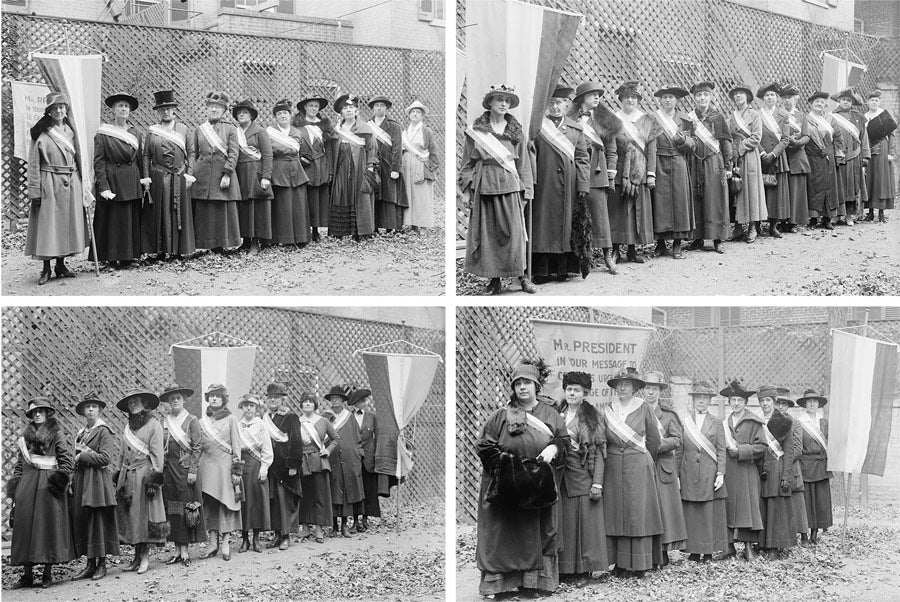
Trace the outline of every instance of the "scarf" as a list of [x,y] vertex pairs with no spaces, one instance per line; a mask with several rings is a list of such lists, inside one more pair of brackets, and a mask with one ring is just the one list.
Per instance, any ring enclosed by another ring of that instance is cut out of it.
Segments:
[[25,428],[23,436],[29,450],[36,455],[47,455],[47,449],[58,432],[59,428],[57,420],[52,417],[48,417],[44,423],[36,428],[34,422],[29,422]]
[[128,415],[128,425],[131,431],[136,433],[141,428],[152,418],[152,414],[150,410],[145,410],[139,413]]
[[210,417],[214,420],[220,420],[226,417],[231,414],[229,409],[223,405],[223,406],[217,409],[210,406],[207,407],[206,411],[206,415]]
[[492,135],[501,140],[508,140],[515,145],[524,140],[524,134],[521,123],[515,117],[510,114],[504,115],[507,123],[506,128],[502,134],[497,134],[490,125],[490,113],[488,110],[473,122],[472,128],[477,131]]
[[[601,414],[590,404],[584,399],[576,411],[576,439],[579,445],[581,465],[592,469],[598,452],[605,458],[606,454],[606,448],[605,425],[601,425]],[[565,416],[568,404],[564,404],[561,414]]]

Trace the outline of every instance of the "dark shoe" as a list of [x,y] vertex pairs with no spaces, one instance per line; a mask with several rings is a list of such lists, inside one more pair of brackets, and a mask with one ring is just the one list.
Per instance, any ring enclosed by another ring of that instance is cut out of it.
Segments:
[[73,581],[86,579],[92,577],[96,570],[96,560],[93,558],[88,558],[86,566],[83,570],[71,577],[72,582]]
[[362,522],[363,530],[364,532],[368,530],[368,517],[364,514],[362,518]]
[[887,223],[887,218],[884,213],[880,213],[879,215],[878,222],[881,223]]
[[833,230],[834,228],[829,218],[823,218],[821,223],[821,227],[826,230]]
[[800,546],[804,548],[810,546],[809,539],[806,533],[802,533],[800,539]]
[[695,240],[687,247],[691,250],[702,250],[704,247],[704,240],[702,239],[697,239],[699,240]]
[[865,216],[864,221],[871,222],[873,222],[875,218],[874,212],[870,212]]
[[281,541],[278,546],[278,550],[282,551],[287,550],[290,545],[290,537],[291,536],[287,535],[281,539]]
[[615,265],[615,259],[611,249],[605,249],[603,252],[603,257],[605,265],[609,273],[613,275],[617,275],[617,271]]
[[250,543],[248,539],[244,538],[246,539],[243,539],[240,547],[239,548],[238,553],[242,553],[250,550]]
[[756,240],[758,235],[756,229],[753,227],[749,227],[746,236],[746,243],[750,244]]
[[492,278],[481,294],[484,296],[496,295],[500,294],[502,287],[500,278]]
[[132,572],[137,570],[140,565],[140,560],[141,560],[139,551],[136,548],[135,552],[135,556],[132,562],[122,570],[128,572]]
[[535,287],[527,277],[521,276],[519,279],[521,290],[529,294],[533,294],[537,292],[537,290]]
[[698,562],[702,559],[700,554],[693,553],[688,556],[688,560],[696,562]]
[[55,274],[57,278],[75,278],[76,274],[70,271],[67,267],[63,265],[64,266],[57,266],[54,270]]
[[52,565],[48,564],[44,565],[41,583],[41,588],[46,589],[52,585]]
[[724,254],[725,252],[724,248],[722,245],[722,241],[720,240],[715,240],[714,243],[714,251],[719,254]]
[[726,559],[731,557],[735,557],[737,555],[735,547],[733,544],[730,544],[727,549],[726,553],[722,555],[719,559],[720,560]]
[[662,257],[668,254],[668,249],[663,239],[658,240],[654,249],[654,255],[657,257]]
[[218,553],[218,547],[211,551],[206,553],[201,556],[202,559],[207,559],[215,557]]
[[778,231],[777,224],[775,223],[771,223],[770,226],[770,234],[775,238],[783,238],[783,237],[782,233]]
[[818,530],[816,529],[812,529],[810,534],[809,543],[812,545],[817,545],[818,541]]
[[91,580],[97,581],[103,578],[107,575],[106,557],[98,559],[96,570],[91,578]]
[[351,538],[351,534],[349,529],[346,523],[343,523],[341,527],[340,533],[342,537],[347,538]]
[[29,588],[34,586],[33,575],[33,570],[31,566],[26,566],[25,571],[20,578],[12,587],[12,589],[16,589]]
[[252,542],[252,551],[261,553],[262,551],[259,544],[258,536],[258,532],[254,532]]
[[756,556],[750,543],[746,543],[744,552],[745,558],[748,562],[755,560]]
[[629,245],[627,252],[627,259],[634,263],[643,264],[645,260],[638,255],[634,245]]
[[178,563],[179,563],[183,560],[181,556],[180,555],[176,555],[165,561],[165,563],[163,564],[170,565]]
[[685,259],[685,256],[682,250],[680,241],[675,243],[673,243],[672,256],[675,259]]
[[361,520],[357,520],[355,526],[356,531],[359,533],[363,533],[367,530],[365,528],[360,521]]
[[43,285],[50,281],[51,277],[51,271],[49,267],[41,271],[40,277],[38,281],[38,285]]

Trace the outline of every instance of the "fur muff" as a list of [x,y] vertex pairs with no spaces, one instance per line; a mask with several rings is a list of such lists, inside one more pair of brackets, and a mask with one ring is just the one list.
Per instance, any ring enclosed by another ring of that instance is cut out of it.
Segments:
[[583,195],[578,195],[573,211],[570,241],[572,251],[579,261],[579,267],[583,280],[587,277],[590,271],[593,254],[592,245],[592,220],[590,212],[587,206],[587,198]]
[[6,494],[10,499],[14,499],[19,479],[18,477],[13,477],[8,480],[5,485],[5,490]]
[[525,138],[522,125],[515,117],[510,114],[505,115],[507,125],[504,133],[500,134],[495,133],[490,124],[490,112],[486,111],[473,122],[473,129],[477,131],[492,134],[501,140],[508,140],[515,145],[520,143]]
[[238,476],[238,477],[242,476],[245,463],[243,460],[239,460],[233,459],[231,472],[232,476]]
[[784,443],[791,430],[793,420],[776,409],[772,415],[767,424],[768,429],[779,443]]
[[328,140],[333,132],[333,126],[329,118],[319,115],[320,121],[318,122],[314,122],[307,120],[305,113],[297,113],[292,120],[292,126],[299,128],[309,125],[318,126],[322,131],[324,140]]
[[517,479],[515,474],[516,470],[522,471],[521,459],[514,455],[506,452],[500,452],[496,459],[485,496],[485,500],[489,503],[501,506],[515,506],[518,500]]
[[501,452],[498,445],[494,444],[479,450],[478,454],[481,461],[483,469],[488,473],[492,473],[499,459]]
[[42,425],[36,428],[33,422],[28,423],[25,428],[23,434],[26,446],[30,453],[36,455],[49,455],[50,449],[54,440],[59,432],[59,423],[53,416],[49,416]]
[[69,477],[66,472],[59,470],[53,470],[48,477],[48,489],[53,496],[59,498],[66,492],[69,482]]
[[144,476],[143,483],[146,496],[152,498],[160,491],[164,483],[164,476],[163,472],[151,471]]
[[168,521],[155,523],[157,522],[148,521],[148,536],[152,539],[165,539],[170,535],[171,529],[170,523]]
[[522,460],[522,476],[524,480],[519,488],[521,493],[519,507],[523,509],[538,509],[550,506],[557,501],[558,493],[552,467],[548,463],[532,459]]

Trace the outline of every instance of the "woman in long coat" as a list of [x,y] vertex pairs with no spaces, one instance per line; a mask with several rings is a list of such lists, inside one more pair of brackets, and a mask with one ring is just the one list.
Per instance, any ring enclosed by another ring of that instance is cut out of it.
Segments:
[[609,188],[607,202],[614,259],[621,259],[620,245],[627,245],[627,260],[640,264],[644,261],[637,253],[636,246],[650,243],[653,239],[653,223],[651,189],[650,182],[657,175],[647,168],[652,158],[655,162],[657,137],[661,130],[656,120],[638,109],[638,103],[642,98],[634,81],[624,82],[615,92],[623,108],[614,114],[622,124],[622,129],[616,138],[617,158],[614,187]]
[[270,383],[266,390],[268,412],[262,417],[270,434],[273,450],[273,462],[270,468],[270,512],[272,528],[276,535],[269,547],[285,550],[290,546],[290,533],[299,528],[299,512],[302,489],[301,472],[303,455],[302,450],[302,431],[298,416],[287,408],[285,401],[287,390],[283,383]]
[[241,458],[243,462],[242,485],[244,498],[241,505],[242,529],[242,543],[238,552],[244,552],[251,549],[249,534],[252,530],[252,548],[256,552],[262,552],[258,540],[259,532],[271,530],[270,505],[270,495],[268,477],[268,472],[273,460],[272,442],[267,429],[257,412],[260,405],[259,400],[255,395],[245,394],[239,405],[242,415],[239,425],[241,441]]
[[379,163],[377,146],[373,130],[358,118],[358,98],[345,94],[336,100],[333,108],[342,118],[334,130],[333,143],[335,147],[331,171],[334,175],[331,188],[331,205],[328,235],[339,237],[351,236],[357,241],[372,235],[375,231],[374,199],[378,181],[376,170]]
[[434,134],[431,128],[423,124],[428,108],[416,99],[406,110],[410,122],[406,129],[401,132],[401,140],[403,148],[401,173],[404,193],[406,194],[408,206],[403,213],[403,226],[410,225],[415,232],[420,228],[429,228],[434,226],[434,184],[439,163]]
[[250,100],[241,100],[232,109],[232,115],[238,123],[237,134],[240,150],[235,170],[241,189],[241,201],[238,206],[240,233],[244,241],[242,247],[249,249],[251,255],[259,254],[259,241],[272,238],[272,204],[273,194],[271,185],[273,164],[272,144],[269,135],[265,129],[256,122],[258,111]]
[[880,222],[886,222],[884,209],[894,209],[894,151],[893,134],[897,127],[896,122],[888,111],[880,107],[882,91],[876,89],[868,95],[869,112],[865,113],[867,133],[869,137],[872,158],[866,174],[867,200],[866,206],[869,210],[866,221],[874,221],[874,210],[878,209]]
[[762,135],[762,122],[759,113],[749,106],[754,94],[748,87],[740,85],[730,90],[729,95],[737,109],[728,117],[728,126],[732,133],[735,156],[734,175],[741,178],[743,182],[741,189],[734,197],[736,228],[731,240],[744,240],[748,243],[754,242],[758,236],[760,222],[768,219],[759,149],[758,148]]
[[862,100],[850,87],[833,95],[831,99],[838,102],[839,106],[831,112],[833,123],[836,127],[835,132],[841,134],[845,154],[842,160],[838,162],[838,182],[840,187],[839,224],[854,225],[853,217],[862,212],[866,199],[867,189],[863,171],[868,165],[871,158],[870,145],[866,125],[866,119],[855,107],[862,107]]
[[163,428],[152,412],[159,406],[159,398],[153,393],[140,389],[131,389],[116,404],[117,408],[128,415],[128,424],[124,430],[116,482],[117,516],[120,542],[133,545],[135,550],[134,561],[124,570],[145,573],[149,566],[149,545],[155,544],[164,546],[170,529],[161,488],[164,481],[164,441]]
[[242,442],[239,430],[239,420],[228,410],[228,391],[222,384],[211,384],[205,394],[208,409],[200,420],[202,435],[202,445],[199,466],[199,478],[201,483],[204,512],[207,530],[215,533],[215,548],[210,536],[209,548],[202,558],[211,558],[216,556],[221,545],[223,560],[230,561],[230,532],[242,529],[241,504],[234,487],[242,484],[243,462],[240,455]]
[[116,451],[116,438],[111,428],[101,417],[102,410],[106,408],[106,402],[89,393],[76,405],[75,412],[85,417],[85,426],[77,432],[75,444],[75,472],[73,480],[71,505],[73,534],[76,554],[88,557],[86,567],[74,576],[71,580],[88,579],[99,580],[107,575],[106,554],[120,555],[115,494],[110,467]]
[[[830,481],[831,474],[827,469],[827,446],[828,424],[826,418],[818,418],[818,409],[829,401],[815,389],[807,389],[802,397],[796,403],[806,410],[799,419],[803,430],[802,443],[801,470],[804,482],[807,518],[810,530],[809,543],[816,544],[818,540],[818,530],[830,528],[833,524]],[[806,541],[805,533],[801,539]]]
[[29,421],[17,441],[18,455],[12,476],[6,485],[6,494],[14,501],[11,513],[12,542],[9,560],[11,566],[24,565],[24,572],[14,588],[32,587],[33,583],[33,564],[44,564],[41,587],[49,587],[52,582],[52,564],[68,562],[76,557],[69,521],[69,505],[66,493],[73,468],[73,456],[71,447],[66,441],[60,425],[54,416],[55,410],[48,398],[37,397],[28,401],[25,414]]
[[825,113],[826,101],[830,96],[825,92],[817,92],[808,98],[812,110],[807,116],[808,133],[811,139],[806,146],[806,151],[810,164],[810,172],[808,176],[808,195],[810,222],[811,227],[817,219],[821,219],[821,227],[828,230],[833,229],[832,218],[837,215],[840,199],[840,191],[837,175],[837,162],[844,156],[843,139],[835,130],[833,119]]
[[502,291],[501,277],[518,277],[523,291],[533,294],[537,290],[524,275],[526,268],[526,234],[524,213],[526,203],[534,198],[532,167],[525,133],[520,122],[507,111],[519,105],[519,99],[512,87],[500,85],[492,87],[484,96],[482,105],[486,110],[466,132],[463,154],[459,170],[458,181],[461,191],[469,197],[471,206],[466,247],[466,271],[491,280],[482,294],[495,295]]
[[[199,419],[184,408],[185,400],[194,394],[194,390],[172,383],[160,395],[160,400],[167,412],[163,421],[164,472],[163,495],[170,527],[170,533],[167,539],[175,544],[175,555],[167,560],[166,564],[180,563],[184,566],[190,566],[189,544],[207,541],[206,529],[202,503],[202,490],[198,475],[202,441],[202,435]],[[188,506],[195,507],[200,516],[196,526],[189,526],[186,521]]]
[[762,386],[757,394],[765,423],[764,431],[767,447],[762,470],[766,477],[760,484],[761,501],[760,508],[764,529],[759,542],[760,551],[775,551],[780,557],[786,548],[793,547],[796,543],[791,497],[796,478],[796,469],[795,460],[800,450],[792,435],[792,421],[790,417],[774,409],[774,404],[779,392],[775,387]]
[[483,467],[478,505],[476,562],[481,574],[479,593],[484,596],[517,591],[520,587],[553,592],[559,585],[558,551],[562,543],[558,532],[559,504],[555,502],[535,508],[489,501],[488,497],[495,471],[507,458],[535,459],[559,468],[565,463],[571,440],[561,415],[551,406],[538,399],[541,384],[546,376],[534,363],[523,363],[513,372],[510,382],[513,392],[509,403],[495,411],[487,420],[475,445]]
[[318,402],[314,396],[307,394],[301,400],[300,430],[303,447],[302,453],[301,482],[304,493],[300,507],[300,523],[307,526],[305,537],[314,537],[317,543],[324,543],[324,527],[332,525],[331,468],[331,456],[338,447],[340,437],[333,427],[331,422],[316,413]]
[[28,197],[31,202],[25,250],[25,254],[44,263],[38,284],[42,285],[49,281],[51,276],[50,260],[55,259],[55,271],[57,278],[70,278],[76,276],[65,266],[64,258],[82,252],[88,244],[88,227],[83,205],[83,190],[79,148],[76,135],[68,116],[70,109],[68,97],[64,93],[52,92],[46,96],[45,114],[30,130],[31,142],[27,171]]
[[[362,447],[358,424],[346,407],[348,397],[343,386],[334,386],[325,397],[333,414],[331,419],[333,428],[336,433],[337,444],[329,456],[332,506],[332,536],[350,537],[347,519],[363,513]],[[338,528],[338,516],[340,520],[340,528]]]
[[760,510],[761,497],[760,490],[760,476],[757,464],[761,461],[767,450],[766,439],[763,431],[764,423],[760,417],[746,409],[747,399],[756,392],[744,390],[739,381],[733,381],[719,394],[728,398],[732,413],[726,418],[723,431],[725,436],[727,457],[725,479],[728,496],[726,500],[727,524],[729,531],[728,550],[725,557],[736,556],[735,541],[745,542],[745,558],[749,561],[755,557],[751,544],[758,544],[764,527]]
[[312,232],[312,242],[320,241],[319,228],[327,228],[329,224],[330,204],[330,189],[333,178],[332,170],[334,146],[332,122],[320,113],[321,109],[328,106],[327,100],[319,97],[307,97],[296,104],[297,111],[291,124],[301,132],[301,161],[309,179],[306,189]]
[[[806,512],[805,491],[801,468],[802,448],[802,428],[799,419],[792,417],[792,430],[790,439],[792,443],[793,469],[791,488],[792,523],[795,535],[807,536],[809,527]],[[794,401],[785,397],[776,397],[775,408],[784,415],[789,415],[789,408],[796,405]],[[790,392],[786,389],[780,389],[779,393],[786,394]]]
[[780,87],[778,83],[773,83],[758,90],[757,97],[764,101],[759,113],[762,124],[761,136],[759,145],[761,166],[765,174],[774,175],[776,180],[776,186],[765,186],[765,193],[770,236],[781,239],[782,235],[778,228],[778,222],[785,223],[790,219],[790,208],[789,179],[790,167],[786,152],[790,136],[790,128],[784,114],[776,108]]
[[687,534],[687,539],[683,549],[692,561],[712,560],[712,554],[725,550],[728,543],[726,500],[728,493],[725,483],[726,465],[726,443],[722,421],[707,412],[710,402],[716,391],[708,380],[694,383],[690,393],[692,400],[692,412],[681,420],[685,430],[682,461],[679,472],[680,490]]
[[645,384],[632,369],[623,369],[606,383],[616,391],[616,398],[604,408],[606,423],[607,459],[604,483],[604,504],[610,563],[615,564],[618,574],[628,569],[639,575],[653,566],[654,557],[661,554],[658,550],[659,538],[663,533],[662,515],[655,471],[655,465],[661,438],[657,419],[651,407],[634,394]]
[[277,102],[273,108],[276,124],[265,129],[272,141],[273,159],[272,181],[274,197],[272,204],[272,234],[268,244],[295,244],[303,247],[310,241],[310,213],[307,194],[308,184],[310,180],[303,166],[301,157],[302,141],[301,131],[291,125],[291,104],[289,100],[283,99]]
[[150,180],[145,178],[143,162],[143,137],[136,128],[128,126],[127,121],[130,115],[139,105],[138,100],[131,95],[119,93],[105,98],[105,104],[113,110],[114,119],[112,124],[102,124],[94,138],[94,165],[96,205],[93,224],[98,259],[107,263],[108,268],[127,267],[142,255],[141,226],[142,184],[149,188]]
[[408,209],[408,202],[402,187],[401,173],[402,169],[402,144],[400,123],[388,116],[387,112],[392,106],[392,101],[385,96],[379,95],[370,99],[367,103],[374,117],[365,123],[373,130],[378,154],[378,167],[379,185],[375,187],[375,229],[383,228],[389,232],[402,229],[403,212]]
[[565,465],[559,472],[560,533],[562,544],[559,554],[559,575],[577,575],[608,571],[609,565],[602,498],[606,447],[604,418],[586,398],[592,387],[592,375],[581,372],[569,372],[563,375],[563,387],[566,396],[560,414],[571,440],[571,447],[565,458]]
[[805,147],[810,139],[808,132],[807,119],[806,114],[799,111],[796,107],[799,94],[799,88],[792,84],[787,84],[781,88],[782,112],[789,131],[789,138],[786,152],[789,165],[789,178],[788,183],[790,202],[790,212],[784,232],[792,233],[797,225],[806,225],[809,221],[809,209],[807,183],[810,166]]

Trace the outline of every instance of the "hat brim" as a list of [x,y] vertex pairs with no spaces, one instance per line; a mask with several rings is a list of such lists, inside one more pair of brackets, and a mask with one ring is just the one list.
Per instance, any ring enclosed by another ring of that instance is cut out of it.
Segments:
[[258,110],[254,108],[246,106],[236,106],[232,108],[232,115],[235,120],[237,120],[237,114],[239,110],[247,110],[251,115],[251,120],[255,121],[258,116]]
[[238,407],[240,407],[246,404],[250,404],[254,405],[259,406],[261,405],[259,401],[251,399],[241,399],[239,403],[238,402]]
[[674,88],[665,88],[658,90],[653,95],[658,98],[662,97],[663,95],[670,94],[674,96],[679,99],[689,95],[688,91],[682,88],[672,87]]
[[797,405],[802,407],[806,407],[808,400],[817,400],[819,403],[819,407],[825,406],[828,402],[827,398],[819,396],[808,396],[800,398],[796,401]]
[[629,377],[624,377],[620,378],[612,378],[607,381],[608,386],[612,388],[616,388],[618,383],[626,380],[634,382],[636,386],[635,389],[643,388],[647,383],[639,378]]
[[184,387],[186,388],[179,388],[167,390],[161,393],[159,396],[160,401],[163,402],[165,401],[167,397],[176,393],[181,393],[183,397],[187,398],[194,394],[194,390]]
[[713,397],[717,395],[716,391],[712,390],[708,390],[704,391],[690,391],[688,394],[691,396],[701,396],[701,395]]
[[217,394],[222,397],[227,397],[228,395],[227,388],[217,388],[206,391],[204,394],[204,399],[208,399],[212,395]]
[[47,405],[41,404],[28,409],[25,413],[26,417],[31,418],[34,412],[40,409],[46,410],[48,413],[52,413],[56,411],[54,407]]
[[121,399],[116,403],[116,407],[127,414],[129,412],[128,401],[133,398],[140,398],[144,404],[146,410],[155,410],[159,405],[159,398],[151,393],[143,392],[129,395]]
[[347,395],[339,393],[328,393],[330,394],[326,394],[323,398],[327,401],[331,401],[329,400],[333,397],[339,397],[345,402],[349,400],[349,398]]
[[163,103],[156,105],[154,105],[153,109],[158,110],[164,108],[174,108],[180,106],[179,103],[172,101],[174,102],[169,102]]
[[508,96],[512,99],[510,103],[510,109],[518,107],[520,102],[519,96],[517,94],[510,92],[492,91],[487,93],[483,99],[482,104],[483,108],[490,111],[490,101],[495,96],[501,95]]
[[354,391],[354,395],[359,398],[353,401],[352,404],[353,405],[363,402],[371,396],[371,391],[367,389],[359,389]]
[[107,405],[105,401],[97,399],[86,399],[81,401],[77,404],[75,409],[76,413],[80,415],[84,415],[83,410],[85,405],[91,404],[95,404],[99,405],[100,409],[105,409]]
[[423,115],[427,115],[428,111],[427,107],[423,105],[412,105],[408,107],[407,106],[406,112],[407,116],[413,110],[419,109],[418,110],[422,111]]
[[105,99],[105,103],[108,107],[112,108],[117,101],[124,100],[128,102],[131,111],[134,111],[138,108],[139,104],[138,100],[134,97],[130,95],[124,94],[115,94]]
[[733,99],[736,92],[743,92],[747,94],[748,102],[754,98],[754,94],[749,88],[743,87],[737,87],[730,90],[728,94],[729,98]]
[[393,105],[392,101],[388,99],[382,97],[378,97],[371,100],[366,104],[370,109],[373,108],[376,103],[380,102],[385,104],[387,109],[390,109]]
[[722,396],[730,399],[732,397],[741,397],[745,399],[748,399],[757,393],[757,391],[736,391],[729,389],[722,389],[718,394]]
[[653,385],[657,386],[662,390],[669,388],[669,385],[665,383],[648,381],[643,381],[645,386],[649,385]]
[[319,102],[319,110],[328,107],[328,101],[323,98],[317,97],[315,98],[310,98],[304,99],[300,101],[296,104],[296,109],[299,111],[305,111],[305,105],[311,102]]
[[601,86],[596,86],[578,93],[576,89],[576,93],[573,98],[573,102],[577,103],[584,96],[593,92],[598,92],[601,98],[604,96],[604,91]]

